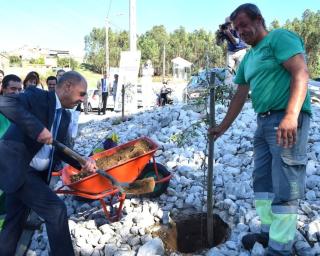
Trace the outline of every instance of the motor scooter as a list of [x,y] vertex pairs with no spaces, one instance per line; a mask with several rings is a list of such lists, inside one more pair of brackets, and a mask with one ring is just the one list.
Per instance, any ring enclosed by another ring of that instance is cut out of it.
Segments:
[[170,88],[167,88],[164,83],[164,85],[161,89],[159,95],[158,93],[157,101],[157,105],[159,106],[163,106],[167,104],[173,104],[173,100],[171,94],[174,91]]

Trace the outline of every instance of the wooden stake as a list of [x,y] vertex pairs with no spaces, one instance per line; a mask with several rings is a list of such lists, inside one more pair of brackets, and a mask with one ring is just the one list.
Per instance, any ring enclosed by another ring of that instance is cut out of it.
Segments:
[[[213,207],[214,203],[213,192],[213,184],[214,162],[214,141],[213,136],[209,135],[208,136],[209,145],[208,160],[208,164],[207,187],[207,236],[209,248],[213,246]],[[215,73],[211,73],[210,80],[210,99],[209,122],[209,127],[212,128],[215,126],[215,90],[214,85],[215,77]]]

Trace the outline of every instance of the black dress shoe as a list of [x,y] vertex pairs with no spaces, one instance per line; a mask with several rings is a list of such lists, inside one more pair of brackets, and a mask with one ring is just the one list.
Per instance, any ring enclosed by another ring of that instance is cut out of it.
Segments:
[[252,234],[248,234],[244,236],[243,235],[242,241],[243,247],[247,250],[251,250],[256,242],[260,243],[264,247],[266,248],[268,245],[269,237],[268,233],[250,233]]

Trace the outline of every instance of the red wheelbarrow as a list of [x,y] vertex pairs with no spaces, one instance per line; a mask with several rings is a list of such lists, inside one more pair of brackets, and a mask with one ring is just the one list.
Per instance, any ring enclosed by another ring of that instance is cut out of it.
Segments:
[[[125,161],[115,165],[105,170],[110,175],[120,182],[130,183],[136,180],[150,177],[154,177],[156,185],[153,192],[147,195],[153,197],[161,195],[167,188],[172,175],[163,165],[156,163],[154,154],[158,148],[157,144],[149,138],[145,137],[142,137],[118,146],[98,153],[91,156],[93,159],[97,160],[104,157],[113,155],[120,150],[133,146],[140,141],[148,142],[149,148],[148,152],[136,157],[131,158]],[[61,176],[63,185],[56,190],[55,192],[59,194],[67,194],[94,200],[99,200],[106,216],[111,221],[115,221],[119,220],[126,195],[125,193],[121,193],[109,180],[96,173],[75,182],[70,181],[72,176],[79,173],[80,171],[69,165],[58,172],[54,172],[52,176]],[[107,204],[105,200],[106,197],[111,197]],[[116,206],[117,202],[120,205]],[[151,163],[151,157],[153,161]]]

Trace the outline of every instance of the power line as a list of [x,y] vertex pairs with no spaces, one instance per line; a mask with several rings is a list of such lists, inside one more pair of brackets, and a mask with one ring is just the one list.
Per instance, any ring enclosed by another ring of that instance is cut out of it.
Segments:
[[109,4],[109,8],[107,13],[107,17],[108,19],[109,15],[112,3],[112,0],[110,0]]

